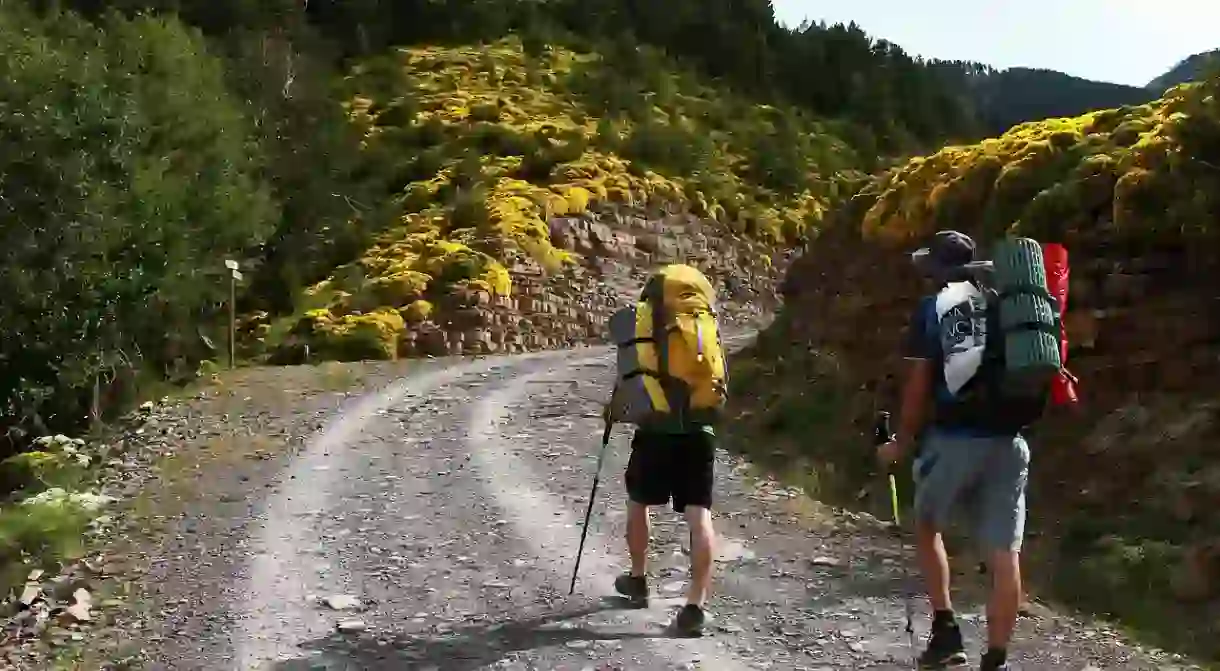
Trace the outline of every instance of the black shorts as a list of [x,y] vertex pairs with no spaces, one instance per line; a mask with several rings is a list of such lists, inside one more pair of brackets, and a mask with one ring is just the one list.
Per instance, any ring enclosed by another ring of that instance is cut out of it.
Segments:
[[629,499],[633,502],[651,506],[664,505],[672,501],[674,510],[681,513],[688,504],[711,509],[714,466],[714,436],[702,431],[684,434],[671,434],[647,432],[637,429],[632,440],[631,453],[625,474],[625,483]]

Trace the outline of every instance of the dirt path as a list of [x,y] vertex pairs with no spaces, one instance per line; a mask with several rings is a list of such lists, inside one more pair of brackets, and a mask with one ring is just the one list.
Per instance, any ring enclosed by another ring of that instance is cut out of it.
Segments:
[[[193,496],[163,496],[181,502],[148,550],[146,634],[141,635],[154,669],[385,669],[464,671],[478,669],[911,669],[902,596],[913,587],[900,546],[867,518],[828,512],[774,484],[747,477],[745,466],[721,454],[718,523],[722,539],[711,635],[699,640],[670,639],[663,630],[678,602],[685,580],[684,531],[675,514],[658,511],[653,584],[665,596],[646,611],[625,610],[612,597],[611,579],[624,566],[622,473],[630,434],[625,426],[614,432],[575,596],[566,595],[601,432],[599,409],[611,371],[606,349],[586,349],[506,358],[383,365],[362,374],[363,394],[314,393],[280,401],[283,413],[262,409],[254,393],[232,405],[268,415],[275,434],[301,446],[276,457],[206,461],[188,478],[200,484]],[[1173,669],[1171,662],[1127,644],[1111,632],[1046,612],[1021,621],[1016,669]],[[354,597],[359,607],[343,612],[317,603],[319,597]],[[968,635],[977,648],[978,604],[967,605]],[[916,625],[922,640],[927,626],[920,600]]]

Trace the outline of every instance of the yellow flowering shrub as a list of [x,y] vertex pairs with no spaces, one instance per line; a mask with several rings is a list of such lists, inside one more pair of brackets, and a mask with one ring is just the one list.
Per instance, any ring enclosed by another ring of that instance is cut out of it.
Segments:
[[1085,234],[1100,225],[1110,227],[1115,235],[1147,235],[1157,232],[1183,233],[1212,227],[1220,214],[1220,173],[1206,157],[1220,160],[1220,104],[1216,97],[1220,82],[1184,84],[1167,91],[1165,97],[1149,104],[1096,112],[1077,117],[1020,124],[1001,136],[969,146],[947,147],[930,156],[913,159],[883,174],[859,194],[857,207],[867,207],[861,223],[864,236],[895,244],[906,244],[939,228],[952,227],[987,237],[1014,231],[1041,238],[1063,239]]
[[[365,146],[393,159],[402,214],[357,260],[305,292],[314,310],[293,323],[308,324],[327,340],[366,337],[346,319],[357,319],[362,325],[385,309],[417,320],[422,306],[460,289],[481,289],[503,297],[512,291],[507,259],[527,256],[551,273],[578,260],[551,242],[550,219],[578,215],[602,204],[660,205],[678,203],[770,245],[796,243],[818,227],[842,180],[851,173],[856,158],[846,143],[813,119],[800,119],[795,111],[751,103],[705,85],[691,74],[664,72],[631,115],[611,114],[591,103],[587,84],[594,79],[622,77],[613,64],[602,64],[600,55],[550,47],[539,57],[528,57],[516,37],[488,45],[404,48],[357,66],[347,81],[354,93],[344,105],[350,121],[364,134]],[[786,153],[805,186],[786,191],[766,182],[771,154]],[[762,149],[751,144],[773,140],[784,114],[802,125],[793,142]]]
[[407,307],[402,310],[403,318],[410,323],[417,323],[422,322],[430,318],[433,312],[433,306],[430,302],[421,299],[412,302]]
[[402,316],[396,310],[380,309],[367,314],[347,314],[335,319],[324,309],[310,311],[307,316],[312,320],[312,334],[315,338],[318,356],[338,360],[393,359],[397,351],[398,339],[404,331],[405,324]]

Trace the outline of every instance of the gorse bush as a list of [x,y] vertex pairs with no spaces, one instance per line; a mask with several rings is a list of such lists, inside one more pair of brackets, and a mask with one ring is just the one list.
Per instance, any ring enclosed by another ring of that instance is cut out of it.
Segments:
[[[548,0],[542,3],[499,0],[359,1],[311,0],[306,8],[311,22],[353,56],[367,56],[390,46],[490,42],[514,34],[522,36],[524,51],[532,57],[543,57],[549,45],[562,44],[577,51],[601,51],[613,66],[595,92],[599,107],[617,115],[644,110],[670,93],[671,81],[659,74],[674,57],[689,65],[702,76],[755,101],[797,105],[822,117],[849,119],[887,150],[909,150],[912,137],[927,143],[947,137],[974,137],[979,127],[962,86],[941,74],[948,64],[937,69],[909,55],[892,42],[872,39],[857,26],[811,24],[788,28],[776,20],[770,0],[672,0],[663,3],[614,0]],[[535,72],[531,84],[538,84],[545,75]]]
[[1049,240],[1135,240],[1213,238],[1220,207],[1220,80],[1176,86],[1161,99],[1148,104],[1019,125],[998,138],[967,146],[951,147],[893,169],[862,192],[855,206],[868,208],[862,224],[864,234],[894,241],[914,238],[950,225],[991,237],[1011,232]]
[[[402,214],[358,257],[309,289],[290,327],[270,331],[289,335],[283,346],[296,351],[300,338],[314,337],[313,352],[350,357],[393,356],[397,328],[420,321],[407,311],[421,300],[436,303],[461,290],[476,289],[503,296],[512,291],[507,266],[516,259],[530,258],[546,270],[556,271],[575,259],[551,244],[550,218],[579,214],[598,204],[680,205],[775,246],[799,242],[816,227],[858,159],[848,145],[821,123],[793,109],[752,104],[704,85],[695,75],[677,70],[649,48],[632,47],[631,65],[608,64],[609,57],[548,46],[535,58],[514,38],[483,46],[410,48],[357,65],[346,85],[354,93],[347,105],[352,124],[361,129],[370,155],[401,157],[386,195],[398,203]],[[369,345],[379,334],[382,345]]]

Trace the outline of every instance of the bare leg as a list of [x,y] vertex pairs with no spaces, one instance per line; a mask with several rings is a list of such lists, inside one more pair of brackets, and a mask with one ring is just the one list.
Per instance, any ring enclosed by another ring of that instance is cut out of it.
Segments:
[[647,568],[647,557],[650,534],[650,522],[648,506],[634,502],[628,502],[627,541],[631,564],[631,575],[638,577],[645,576]]
[[988,635],[988,647],[992,649],[1006,649],[1012,636],[1020,606],[1022,590],[1019,560],[1019,552],[1003,550],[993,553],[989,558],[989,567],[992,578],[991,592],[987,607]]
[[687,505],[684,514],[690,531],[691,549],[691,580],[688,588],[687,603],[702,606],[710,595],[715,539],[715,534],[712,521],[711,512],[708,508]]
[[919,522],[916,526],[916,540],[918,559],[927,587],[932,608],[935,612],[952,610],[949,581],[950,577],[948,559],[942,536],[938,530],[926,522]]

